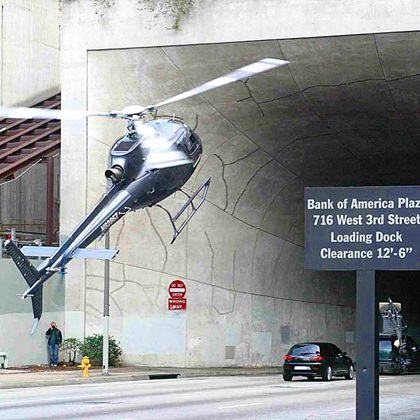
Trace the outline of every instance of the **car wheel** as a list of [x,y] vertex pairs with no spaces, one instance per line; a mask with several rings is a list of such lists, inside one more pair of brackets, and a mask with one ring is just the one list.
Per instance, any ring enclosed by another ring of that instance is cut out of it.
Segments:
[[315,377],[313,376],[307,376],[307,379],[310,381],[314,381]]
[[331,366],[327,366],[325,369],[324,373],[322,377],[324,381],[331,381],[332,377],[332,370]]
[[353,365],[350,365],[348,368],[347,374],[345,376],[346,379],[351,380],[354,378],[354,369]]
[[292,376],[291,374],[283,373],[283,377],[284,381],[290,381],[292,380]]

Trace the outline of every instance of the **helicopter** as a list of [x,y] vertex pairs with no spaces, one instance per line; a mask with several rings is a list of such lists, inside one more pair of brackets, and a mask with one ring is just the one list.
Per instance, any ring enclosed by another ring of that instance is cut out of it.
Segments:
[[[158,206],[168,214],[174,232],[172,244],[204,202],[212,179],[208,178],[192,195],[181,189],[196,170],[202,156],[203,148],[200,136],[179,118],[173,117],[157,117],[157,110],[161,107],[255,75],[288,64],[288,61],[272,58],[264,58],[192,89],[153,105],[144,107],[136,105],[126,107],[120,111],[101,112],[17,107],[0,107],[0,118],[54,119],[62,120],[79,119],[95,116],[122,119],[127,120],[127,133],[115,141],[109,152],[109,165],[104,174],[109,183],[106,193],[59,247],[25,246],[20,249],[12,240],[5,241],[5,248],[29,286],[20,296],[23,300],[31,296],[35,322],[31,334],[35,331],[42,315],[42,288],[44,283],[57,272],[64,273],[68,262],[74,258],[113,259],[119,250],[105,249],[88,249],[87,246],[107,233],[111,226],[128,213],[147,207]],[[174,216],[159,203],[179,190],[186,196],[187,200]],[[26,257],[45,257],[43,261],[36,269]]]

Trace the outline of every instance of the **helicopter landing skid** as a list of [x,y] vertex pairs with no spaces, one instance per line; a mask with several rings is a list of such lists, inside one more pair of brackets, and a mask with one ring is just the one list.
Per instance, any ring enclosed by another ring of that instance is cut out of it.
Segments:
[[[164,207],[162,205],[156,204],[156,206],[161,208],[168,214],[169,218],[174,230],[174,235],[172,239],[171,244],[173,243],[204,202],[207,194],[211,179],[210,176],[191,196],[183,190],[178,189],[188,197],[187,203],[185,203],[174,217],[172,217],[171,213]],[[186,218],[179,227],[175,226],[178,220],[187,210],[190,205],[191,207],[191,211]],[[193,203],[196,198],[199,200],[197,204]],[[199,194],[202,192],[201,196]]]

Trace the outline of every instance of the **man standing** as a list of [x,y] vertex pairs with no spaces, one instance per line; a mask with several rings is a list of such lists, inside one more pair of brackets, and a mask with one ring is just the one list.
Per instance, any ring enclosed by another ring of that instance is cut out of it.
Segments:
[[49,360],[50,366],[56,367],[58,364],[58,353],[59,347],[62,342],[62,333],[57,327],[56,323],[52,321],[50,328],[46,331],[46,336],[48,340]]

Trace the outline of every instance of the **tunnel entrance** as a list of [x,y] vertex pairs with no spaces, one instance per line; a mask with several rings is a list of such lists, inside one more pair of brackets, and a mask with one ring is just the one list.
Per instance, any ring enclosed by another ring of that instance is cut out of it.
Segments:
[[[212,183],[207,202],[179,242],[170,249],[165,241],[172,236],[163,215],[153,209],[128,215],[123,225],[114,227],[115,238],[121,248],[117,278],[122,283],[113,295],[116,316],[122,318],[120,336],[124,345],[134,354],[146,354],[145,337],[139,336],[135,344],[128,342],[130,328],[142,325],[150,313],[160,314],[162,325],[171,322],[172,336],[166,345],[181,349],[172,359],[176,363],[191,365],[204,363],[276,365],[292,342],[317,339],[336,342],[351,354],[354,350],[353,336],[355,320],[355,274],[350,272],[311,272],[304,269],[304,187],[414,185],[419,183],[420,125],[420,32],[394,33],[197,45],[99,50],[88,51],[88,100],[90,109],[116,109],[135,104],[153,104],[265,57],[272,57],[290,61],[290,65],[160,109],[158,114],[180,116],[198,132],[203,141],[204,151],[201,163],[187,187],[192,191],[211,175]],[[172,282],[176,277],[185,280],[198,304],[190,306],[184,320],[166,320],[157,299],[167,288],[162,279]],[[89,162],[107,153],[104,144],[111,145],[124,129],[122,123],[91,119],[88,125]],[[407,312],[407,323],[414,308],[415,282],[404,281],[397,297]],[[102,177],[103,165],[87,165],[87,198],[93,202],[97,196],[97,180]],[[102,270],[87,262],[87,301],[95,302],[94,276],[101,275]],[[378,290],[381,298],[392,291],[398,278],[387,273],[379,275]],[[95,326],[97,310],[87,307],[86,324]],[[166,360],[164,338],[158,347],[161,360]],[[140,279],[147,279],[150,290],[134,299],[145,287]],[[213,336],[225,337],[215,351]],[[185,343],[185,328],[189,331],[189,343]],[[147,363],[147,357],[142,355],[138,361]],[[150,323],[160,325],[155,317]],[[194,348],[184,355],[184,348]],[[141,262],[137,252],[141,248]]]

